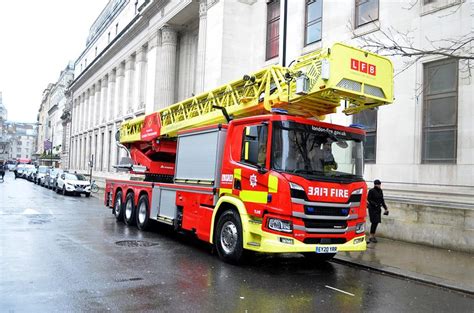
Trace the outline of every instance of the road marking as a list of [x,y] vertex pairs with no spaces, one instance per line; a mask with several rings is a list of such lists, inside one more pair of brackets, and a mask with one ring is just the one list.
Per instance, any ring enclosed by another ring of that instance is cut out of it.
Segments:
[[325,287],[339,292],[352,296],[356,296],[353,294],[339,289],[326,285],[325,285]]
[[25,209],[22,213],[22,214],[27,215],[33,215],[40,214],[39,212],[33,209],[29,208],[27,209]]

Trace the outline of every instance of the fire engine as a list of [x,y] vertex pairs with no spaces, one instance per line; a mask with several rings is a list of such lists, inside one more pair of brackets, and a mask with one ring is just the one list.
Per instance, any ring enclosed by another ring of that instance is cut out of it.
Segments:
[[106,181],[104,201],[118,220],[129,226],[135,225],[141,230],[147,230],[152,220],[173,226],[175,230],[192,233],[200,239],[214,245],[219,257],[226,262],[239,263],[250,253],[300,253],[316,261],[328,260],[341,251],[362,251],[366,249],[365,234],[366,201],[367,187],[363,177],[363,147],[365,132],[359,125],[343,126],[324,122],[326,115],[333,113],[339,108],[348,115],[375,108],[393,102],[393,66],[389,60],[376,54],[336,42],[332,47],[302,56],[287,67],[271,66],[232,82],[146,115],[123,122],[117,137],[120,144],[129,154],[116,166],[133,174],[130,180],[110,179]]

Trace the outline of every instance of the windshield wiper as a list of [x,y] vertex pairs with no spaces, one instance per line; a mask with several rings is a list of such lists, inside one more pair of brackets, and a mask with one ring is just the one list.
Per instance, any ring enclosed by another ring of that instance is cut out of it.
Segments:
[[301,173],[317,175],[324,175],[324,172],[322,171],[312,170],[300,169],[296,169],[292,171],[289,172],[296,173]]

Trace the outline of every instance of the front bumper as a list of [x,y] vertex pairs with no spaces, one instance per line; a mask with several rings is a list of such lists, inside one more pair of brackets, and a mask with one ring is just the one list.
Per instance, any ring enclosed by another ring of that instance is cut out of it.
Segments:
[[244,224],[247,224],[244,233],[244,248],[264,253],[289,253],[316,252],[316,247],[337,247],[337,252],[346,251],[366,251],[367,246],[364,234],[358,234],[353,238],[342,244],[306,244],[290,236],[285,236],[285,234],[276,234],[263,231],[261,225],[251,220],[247,220]]

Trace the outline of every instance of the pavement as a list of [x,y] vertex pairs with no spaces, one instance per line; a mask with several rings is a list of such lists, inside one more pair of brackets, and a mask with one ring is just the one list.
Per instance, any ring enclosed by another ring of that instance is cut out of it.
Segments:
[[378,243],[369,243],[366,251],[362,252],[341,252],[336,255],[334,262],[346,264],[404,278],[410,279],[469,294],[474,296],[474,254],[437,248],[378,237]]

